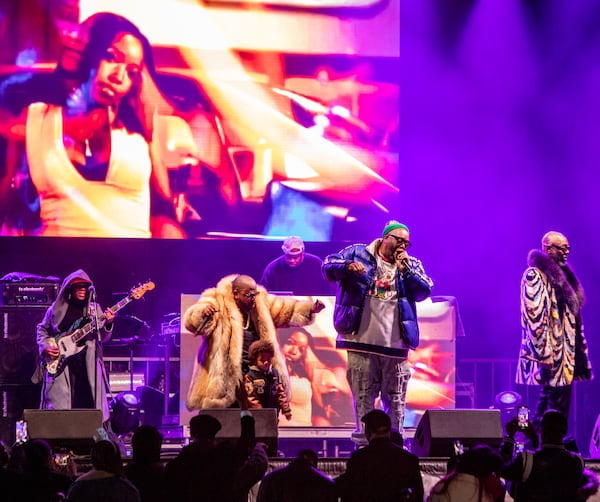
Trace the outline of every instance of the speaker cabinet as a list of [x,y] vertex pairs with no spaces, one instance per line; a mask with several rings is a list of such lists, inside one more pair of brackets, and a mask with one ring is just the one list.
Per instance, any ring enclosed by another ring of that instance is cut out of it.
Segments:
[[22,385],[31,384],[31,378],[37,367],[39,360],[36,338],[36,326],[42,319],[48,306],[0,306],[0,384]]
[[411,452],[420,457],[449,457],[453,455],[454,441],[459,440],[467,448],[477,444],[486,444],[492,446],[499,446],[503,437],[503,430],[500,411],[495,409],[485,410],[466,410],[427,410],[419,422],[412,441]]
[[1,412],[0,421],[0,439],[7,445],[12,445],[15,441],[15,427],[16,421],[22,419],[24,409],[39,407],[41,389],[41,385],[30,385],[0,385],[0,408]]
[[98,434],[98,429],[102,428],[102,410],[92,409],[49,410],[25,409],[22,416],[27,423],[29,438],[34,439],[38,438],[47,440],[53,448],[63,448],[71,450],[78,454],[88,455],[94,442],[94,436]]
[[[276,456],[278,447],[277,410],[273,409],[251,409],[250,411],[255,421],[255,431],[256,441],[267,444],[267,452],[269,456]],[[197,414],[208,414],[218,419],[222,426],[221,430],[217,433],[216,438],[222,440],[237,440],[240,436],[241,432],[240,415],[241,409],[228,408],[226,409],[214,409],[200,410]]]

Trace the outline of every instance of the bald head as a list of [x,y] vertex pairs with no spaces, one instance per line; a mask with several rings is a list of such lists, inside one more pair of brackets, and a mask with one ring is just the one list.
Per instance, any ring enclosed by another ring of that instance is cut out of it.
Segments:
[[562,245],[558,242],[565,240],[566,242],[566,237],[562,233],[555,231],[548,231],[542,238],[542,247],[544,248],[553,244]]
[[252,277],[245,275],[238,275],[232,282],[232,289],[233,297],[238,307],[243,313],[247,313],[255,307],[255,299],[257,294],[258,294],[256,281]]
[[566,263],[570,250],[568,239],[562,233],[555,231],[548,231],[542,238],[542,248],[547,253],[550,258],[560,265],[564,265]]
[[256,281],[251,277],[247,275],[237,275],[232,282],[232,287],[234,290],[251,289],[256,289]]

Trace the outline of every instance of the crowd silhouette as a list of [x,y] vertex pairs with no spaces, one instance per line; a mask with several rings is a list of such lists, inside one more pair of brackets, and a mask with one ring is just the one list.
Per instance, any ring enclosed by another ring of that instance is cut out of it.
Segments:
[[89,465],[75,462],[73,456],[38,438],[15,443],[9,448],[0,442],[0,483],[3,501],[12,502],[75,502],[79,501],[126,502],[196,501],[217,502],[352,502],[356,501],[453,502],[498,502],[509,500],[516,502],[580,502],[588,500],[599,492],[600,483],[594,471],[586,467],[575,442],[567,437],[567,420],[559,411],[549,409],[542,418],[539,436],[530,422],[525,428],[529,448],[524,451],[515,448],[515,436],[519,429],[517,418],[505,423],[506,436],[500,445],[476,444],[450,458],[446,474],[429,489],[425,491],[419,458],[405,448],[391,424],[390,417],[378,408],[361,417],[368,445],[356,449],[347,461],[345,472],[334,478],[319,469],[318,453],[311,449],[303,449],[283,467],[270,471],[266,445],[256,440],[255,422],[250,409],[231,410],[240,416],[239,438],[225,440],[217,437],[223,425],[209,413],[194,415],[190,421],[190,441],[175,457],[161,458],[163,435],[154,425],[140,425],[131,436],[132,458],[123,457],[122,445],[107,439],[97,440],[90,450]]

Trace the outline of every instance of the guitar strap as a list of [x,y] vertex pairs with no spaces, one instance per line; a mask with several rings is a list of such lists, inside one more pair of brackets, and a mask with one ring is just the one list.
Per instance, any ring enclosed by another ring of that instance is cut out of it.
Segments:
[[58,326],[59,333],[56,336],[71,332],[83,325],[86,319],[83,315],[83,305],[75,305],[69,302],[67,310],[63,318],[60,322]]

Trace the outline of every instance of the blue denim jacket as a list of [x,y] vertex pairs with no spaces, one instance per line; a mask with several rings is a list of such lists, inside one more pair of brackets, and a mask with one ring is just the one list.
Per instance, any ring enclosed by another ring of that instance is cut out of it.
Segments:
[[[366,296],[375,281],[377,268],[376,251],[381,243],[381,239],[377,239],[370,244],[354,244],[334,254],[327,256],[322,267],[323,273],[328,280],[338,282],[334,315],[334,326],[338,333],[337,348],[359,350],[395,356],[394,349],[373,346],[362,343],[356,336],[360,323]],[[415,349],[419,344],[419,331],[417,320],[415,302],[423,300],[430,296],[433,283],[426,275],[420,260],[409,256],[411,270],[402,274],[396,273],[396,284],[403,340],[410,349]],[[367,271],[363,274],[359,275],[348,272],[347,267],[352,262],[361,262]]]

